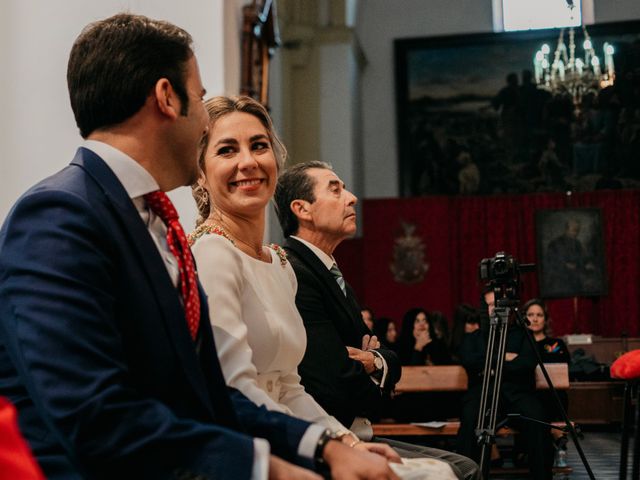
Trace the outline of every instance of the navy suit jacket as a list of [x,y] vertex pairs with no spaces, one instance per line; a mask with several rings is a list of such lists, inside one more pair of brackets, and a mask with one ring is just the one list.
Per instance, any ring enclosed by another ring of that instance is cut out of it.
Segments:
[[18,408],[20,427],[48,479],[97,478],[192,478],[241,479],[251,477],[254,436],[268,439],[273,453],[309,468],[309,461],[297,456],[298,444],[310,423],[257,407],[243,395],[225,385],[212,336],[205,297],[201,290],[202,313],[196,349],[190,336],[180,300],[152,238],[121,183],[105,163],[91,151],[81,148],[70,165],[26,192],[10,212],[0,232],[0,394],[8,397]]
[[361,363],[348,357],[346,346],[361,348],[363,335],[371,333],[363,322],[360,309],[352,289],[346,283],[347,295],[342,292],[334,277],[318,257],[304,244],[293,238],[287,238],[284,244],[289,260],[296,274],[298,285],[296,304],[303,319],[307,334],[307,349],[298,370],[305,388],[327,412],[334,416],[343,424],[349,426],[357,416],[375,419],[381,414],[384,395],[394,387],[401,374],[401,366],[396,354],[385,348],[376,349],[385,359],[388,369],[384,392],[372,382]]

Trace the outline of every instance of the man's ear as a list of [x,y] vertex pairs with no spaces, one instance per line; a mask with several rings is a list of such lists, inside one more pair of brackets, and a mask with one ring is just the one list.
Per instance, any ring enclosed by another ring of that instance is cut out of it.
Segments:
[[290,204],[290,208],[296,217],[301,220],[310,220],[311,218],[310,208],[310,204],[307,200],[295,199]]
[[173,120],[177,118],[180,110],[178,97],[169,80],[165,78],[161,78],[156,82],[153,93],[155,100],[155,102],[160,112]]

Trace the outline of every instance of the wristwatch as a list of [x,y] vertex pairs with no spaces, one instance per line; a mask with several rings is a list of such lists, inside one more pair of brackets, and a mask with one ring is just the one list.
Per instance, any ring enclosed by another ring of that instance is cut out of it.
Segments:
[[326,428],[319,438],[314,453],[314,462],[317,468],[321,468],[326,466],[325,460],[323,456],[325,448],[329,441],[338,439],[338,435],[330,430]]
[[382,358],[377,355],[378,354],[373,353],[374,357],[374,366],[377,371],[383,370],[383,366],[384,366]]

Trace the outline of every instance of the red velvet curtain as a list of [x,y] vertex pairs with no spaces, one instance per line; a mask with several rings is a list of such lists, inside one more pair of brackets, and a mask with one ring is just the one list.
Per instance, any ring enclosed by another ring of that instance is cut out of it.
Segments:
[[[604,191],[572,194],[570,204],[564,194],[541,194],[514,196],[472,197],[428,197],[404,199],[365,200],[363,206],[363,237],[345,242],[335,252],[344,275],[358,293],[360,302],[373,308],[377,316],[389,316],[398,322],[407,309],[418,306],[444,312],[450,319],[456,305],[463,302],[478,305],[480,286],[477,275],[477,266],[480,259],[494,256],[497,251],[506,251],[522,263],[537,262],[536,250],[535,213],[538,209],[596,207],[602,208],[603,230],[608,286],[608,294],[600,297],[584,297],[548,300],[553,334],[590,333],[606,336],[619,336],[624,332],[631,336],[639,336],[640,291],[637,286],[640,275],[640,191]],[[393,258],[394,239],[402,235],[400,220],[417,225],[416,233],[424,242],[428,270],[423,281],[412,286],[395,282],[390,268]],[[524,273],[521,297],[523,301],[538,295],[537,273]]]

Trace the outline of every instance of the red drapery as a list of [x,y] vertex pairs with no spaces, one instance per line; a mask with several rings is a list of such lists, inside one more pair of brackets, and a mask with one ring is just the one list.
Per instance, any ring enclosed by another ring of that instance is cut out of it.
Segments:
[[[377,316],[387,316],[399,321],[406,310],[416,306],[443,311],[450,319],[456,305],[463,302],[475,305],[479,303],[480,284],[477,278],[477,266],[480,259],[494,256],[497,251],[506,251],[522,263],[536,262],[535,212],[540,209],[594,207],[602,208],[603,231],[608,287],[607,296],[588,298],[584,297],[548,300],[548,305],[554,334],[591,333],[606,336],[619,336],[624,332],[631,336],[639,336],[640,291],[637,286],[640,275],[640,191],[604,191],[572,194],[570,206],[564,194],[541,194],[514,196],[472,197],[428,197],[404,199],[365,200],[363,206],[363,237],[344,242],[335,253],[343,273],[359,295],[360,302],[373,308]],[[395,238],[402,234],[400,220],[417,225],[416,234],[423,239],[429,269],[422,283],[410,285],[396,283],[390,270]],[[522,274],[523,286],[521,297],[524,301],[539,294],[536,273]]]

